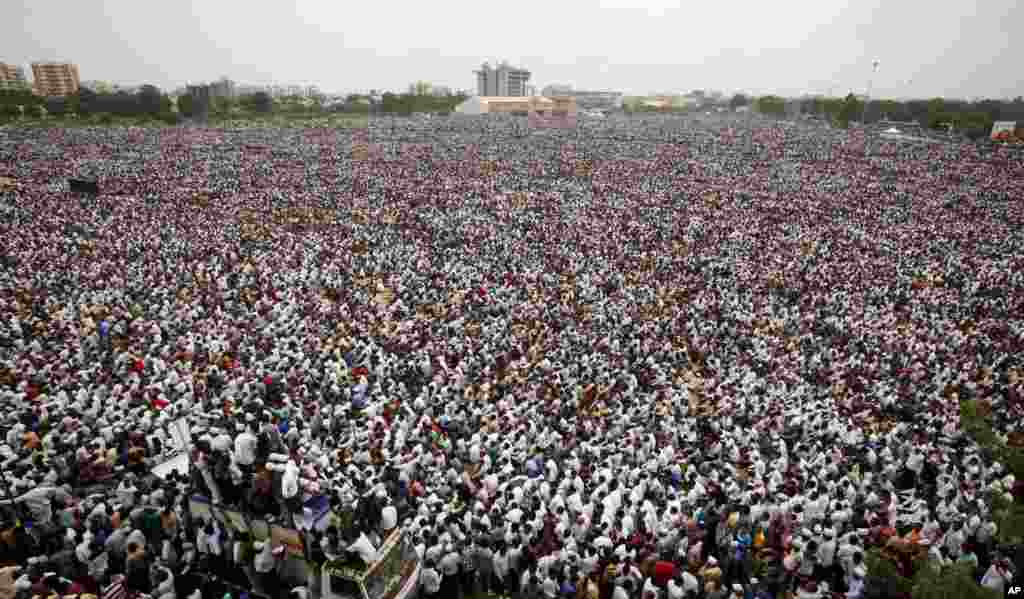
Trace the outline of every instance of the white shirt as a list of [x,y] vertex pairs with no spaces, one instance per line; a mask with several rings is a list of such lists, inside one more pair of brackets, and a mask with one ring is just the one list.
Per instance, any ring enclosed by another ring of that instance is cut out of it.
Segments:
[[382,526],[384,530],[391,530],[395,528],[397,524],[397,509],[392,505],[387,505],[382,510],[381,514]]
[[685,594],[684,588],[677,585],[674,580],[670,580],[667,585],[668,595],[668,599],[682,599]]
[[494,574],[500,579],[504,579],[508,575],[509,569],[509,558],[507,554],[502,554],[495,552],[492,557],[492,562]]
[[435,569],[428,567],[421,570],[420,579],[421,584],[423,585],[424,591],[427,595],[433,595],[439,593],[441,582],[441,576]]
[[357,552],[366,564],[370,564],[377,560],[377,551],[366,535],[361,533],[357,541],[350,546],[347,550]]
[[258,441],[257,437],[247,430],[236,437],[234,444],[236,462],[241,465],[249,466],[255,463]]

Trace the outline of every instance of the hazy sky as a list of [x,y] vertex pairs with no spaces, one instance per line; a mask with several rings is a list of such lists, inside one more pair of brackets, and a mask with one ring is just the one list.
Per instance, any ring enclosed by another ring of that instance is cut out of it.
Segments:
[[473,71],[484,60],[507,59],[533,71],[532,84],[570,83],[579,88],[615,89],[631,93],[708,89],[788,94],[864,92],[874,58],[881,63],[873,82],[873,96],[1011,97],[1024,94],[1024,3],[1019,0],[808,0],[683,2],[679,0],[478,1],[452,0],[441,2],[170,0],[4,0],[0,15],[0,61],[23,64],[39,60],[64,60],[78,63],[82,80],[96,79],[131,84],[150,82],[166,89],[226,75],[240,83],[318,84],[324,92],[404,88],[415,79],[475,91]]

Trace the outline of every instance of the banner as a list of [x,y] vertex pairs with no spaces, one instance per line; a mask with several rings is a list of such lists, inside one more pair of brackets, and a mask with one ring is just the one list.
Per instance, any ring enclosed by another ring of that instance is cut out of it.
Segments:
[[191,447],[191,438],[190,425],[186,419],[181,418],[172,422],[168,426],[168,431],[171,437],[171,443],[173,448],[178,451],[188,452]]
[[1016,121],[995,121],[993,124],[990,139],[993,141],[1000,141],[1002,137],[1008,137],[1014,134],[1016,127]]
[[182,452],[155,466],[151,471],[153,475],[161,479],[165,479],[171,472],[175,472],[187,475],[189,472],[190,462],[188,453]]
[[305,558],[304,544],[301,536],[297,530],[278,526],[272,526],[270,536],[273,545],[285,545],[288,553],[293,556],[301,558]]
[[97,181],[92,181],[73,179],[68,179],[69,187],[69,191],[72,193],[80,193],[92,195],[97,195],[100,193],[99,186]]

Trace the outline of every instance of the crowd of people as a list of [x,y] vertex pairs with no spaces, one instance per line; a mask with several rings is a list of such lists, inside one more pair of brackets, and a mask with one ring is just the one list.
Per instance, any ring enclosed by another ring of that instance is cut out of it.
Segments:
[[[528,599],[618,599],[882,597],[892,591],[868,574],[869,557],[879,554],[905,575],[967,562],[980,585],[1001,590],[1019,578],[1020,549],[1000,545],[992,498],[1024,502],[1021,482],[959,427],[960,405],[969,399],[986,409],[997,437],[1016,444],[1024,433],[1024,154],[977,145],[899,143],[811,124],[692,118],[612,118],[570,130],[529,130],[522,119],[453,118],[427,122],[373,121],[365,130],[155,129],[0,130],[0,460],[0,513],[0,598],[83,594],[187,599],[256,590],[267,596],[319,597],[317,580],[291,582],[279,572],[287,548],[189,512],[190,495],[303,531],[310,563],[356,555],[370,561],[388,532],[400,526],[421,557],[420,594],[445,599],[490,594]],[[158,477],[153,470],[179,452],[189,453],[189,472]],[[324,526],[311,526],[302,507],[325,497],[331,513]],[[91,179],[99,184],[98,196],[69,193],[68,179]],[[172,428],[186,422],[191,443]]]

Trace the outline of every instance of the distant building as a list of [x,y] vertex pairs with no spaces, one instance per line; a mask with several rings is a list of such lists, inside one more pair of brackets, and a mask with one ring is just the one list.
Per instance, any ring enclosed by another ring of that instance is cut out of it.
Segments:
[[266,86],[254,85],[240,85],[236,87],[236,93],[239,95],[250,95],[261,92],[268,92]]
[[543,88],[542,95],[546,97],[575,97],[579,110],[613,110],[621,108],[623,103],[623,96],[622,92],[574,90],[573,86],[569,84],[551,84]]
[[44,96],[66,96],[76,94],[80,86],[78,66],[68,63],[44,62],[42,63],[31,63],[34,80],[34,87],[36,94]]
[[511,66],[504,61],[492,68],[487,61],[482,64],[480,70],[474,71],[477,81],[477,95],[487,97],[525,97],[529,93],[527,87],[531,74],[528,70]]
[[215,82],[209,83],[210,93],[210,97],[221,98],[233,98],[236,94],[236,85],[234,81],[226,78],[223,78]]
[[528,115],[528,123],[531,128],[572,128],[576,126],[578,117],[577,100],[572,96],[556,96],[552,97],[539,97],[531,98],[531,109]]
[[546,97],[565,96],[569,96],[573,94],[573,86],[570,84],[550,84],[541,89],[541,95]]
[[187,93],[192,97],[194,104],[196,113],[200,114],[204,114],[209,111],[211,94],[209,85],[202,84],[200,85],[187,85]]
[[459,104],[455,109],[455,113],[470,115],[493,114],[513,114],[517,113],[526,114],[535,109],[554,106],[554,102],[550,99],[541,97],[503,96],[474,96]]
[[0,62],[0,88],[27,88],[29,85],[26,79],[24,68],[18,65],[8,64]]
[[523,97],[519,96],[496,97],[490,96],[473,96],[455,107],[455,113],[466,115],[505,114],[524,115],[528,116],[531,127],[572,127],[576,125],[577,113],[575,98],[564,96],[551,98],[540,96]]
[[621,109],[623,102],[623,94],[619,92],[609,91],[581,91],[573,91],[569,96],[574,97],[579,108],[583,110],[612,110]]

